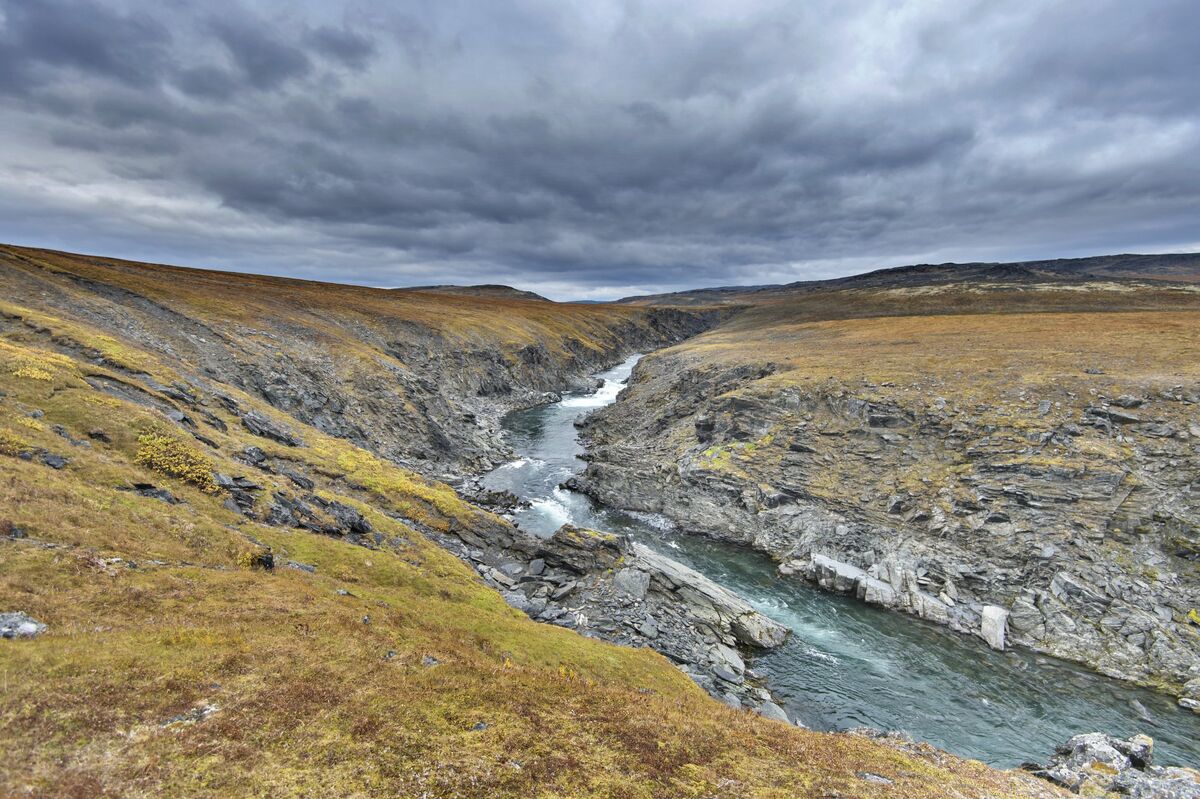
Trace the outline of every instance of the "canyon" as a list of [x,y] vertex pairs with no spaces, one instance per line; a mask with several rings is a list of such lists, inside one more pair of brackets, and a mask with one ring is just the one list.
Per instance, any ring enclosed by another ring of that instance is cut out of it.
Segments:
[[[782,287],[757,297],[723,293],[719,302],[667,297],[619,304],[561,304],[490,288],[383,290],[168,267],[0,246],[0,527],[0,591],[15,634],[0,649],[16,703],[3,711],[10,758],[0,777],[18,795],[96,795],[137,785],[145,793],[281,792],[309,784],[320,767],[328,795],[760,795],[1055,796],[1068,777],[997,770],[895,735],[812,732],[792,725],[752,662],[785,641],[787,629],[733,592],[666,554],[608,531],[565,526],[541,535],[520,525],[522,499],[479,481],[515,456],[504,426],[513,413],[596,390],[595,373],[644,352],[619,400],[581,419],[588,467],[567,485],[612,506],[666,515],[686,531],[767,553],[780,580],[802,580],[1005,646],[1041,651],[1174,696],[1186,711],[1197,700],[1196,441],[1198,292],[1177,262],[1155,277],[973,266],[960,281],[922,278],[925,268],[859,284]],[[1126,753],[1119,770],[1140,784],[1178,778]]]

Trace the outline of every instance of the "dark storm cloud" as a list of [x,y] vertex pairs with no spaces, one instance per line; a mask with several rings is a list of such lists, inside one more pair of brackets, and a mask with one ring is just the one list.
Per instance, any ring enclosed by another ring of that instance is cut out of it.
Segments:
[[0,133],[0,239],[131,256],[386,285],[503,280],[560,296],[602,296],[700,285],[794,280],[920,260],[1002,259],[1200,246],[1200,49],[1192,44],[1200,7],[1186,0],[1027,2],[668,2],[598,2],[577,6],[542,0],[502,4],[448,0],[434,4],[237,2],[200,4],[127,0],[0,0],[0,95],[9,123]]
[[166,59],[170,38],[168,29],[151,16],[137,11],[123,13],[86,0],[38,0],[34,2],[7,2],[3,5],[4,25],[0,33],[0,85],[11,91],[25,92],[53,79],[59,70],[78,75],[100,75],[128,85],[144,86],[153,82],[158,69]]
[[276,39],[273,28],[264,21],[252,18],[242,19],[232,19],[225,17],[214,17],[210,23],[216,36],[226,47],[248,82],[257,89],[273,89],[290,79],[302,77],[310,72],[312,64],[303,50]]
[[321,26],[308,32],[304,40],[318,51],[341,62],[347,66],[360,71],[365,68],[370,58],[375,52],[375,42],[368,37],[350,30],[334,28],[330,26]]

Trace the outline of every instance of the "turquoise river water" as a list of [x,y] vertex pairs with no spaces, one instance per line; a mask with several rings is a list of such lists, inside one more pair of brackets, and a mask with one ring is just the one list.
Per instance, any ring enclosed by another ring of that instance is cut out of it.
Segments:
[[762,612],[788,626],[793,632],[783,647],[754,657],[751,666],[768,677],[769,685],[789,714],[813,729],[834,730],[863,726],[900,730],[950,751],[1004,768],[1027,761],[1045,761],[1055,745],[1080,732],[1101,731],[1124,736],[1143,731],[1156,739],[1156,762],[1168,765],[1200,765],[1200,716],[1177,707],[1170,698],[1098,675],[1070,664],[1019,650],[996,653],[979,641],[918,620],[823,592],[795,578],[778,578],[772,561],[757,552],[684,532],[667,519],[600,506],[587,497],[557,487],[568,477],[582,471],[581,448],[573,423],[576,418],[615,400],[636,361],[636,356],[603,374],[604,385],[595,392],[565,396],[560,402],[510,414],[504,422],[518,459],[495,470],[484,479],[489,488],[510,490],[532,504],[516,516],[521,528],[546,537],[564,523],[624,533],[698,570],[747,598]]

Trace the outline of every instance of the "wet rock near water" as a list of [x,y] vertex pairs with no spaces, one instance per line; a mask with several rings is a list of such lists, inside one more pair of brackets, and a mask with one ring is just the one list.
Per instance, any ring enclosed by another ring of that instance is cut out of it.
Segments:
[[743,653],[776,647],[784,641],[789,630],[761,614],[740,597],[693,570],[620,535],[565,525],[546,540],[521,535],[504,546],[471,547],[444,535],[438,541],[473,565],[484,581],[495,587],[509,604],[534,619],[623,645],[650,647],[663,654],[706,691],[729,704],[756,710],[768,717],[786,722],[788,716],[747,668]]
[[1090,733],[1075,736],[1057,748],[1049,763],[1044,766],[1031,764],[1024,767],[1036,775],[1078,794],[1094,797],[1128,797],[1132,799],[1200,799],[1200,771],[1188,768],[1162,767],[1153,765],[1153,740],[1147,735],[1137,735],[1124,740],[1101,733]]
[[504,490],[494,490],[486,488],[477,481],[473,480],[464,483],[457,488],[458,494],[464,499],[478,506],[502,515],[511,514],[519,509],[529,507],[530,503],[522,499],[510,491]]

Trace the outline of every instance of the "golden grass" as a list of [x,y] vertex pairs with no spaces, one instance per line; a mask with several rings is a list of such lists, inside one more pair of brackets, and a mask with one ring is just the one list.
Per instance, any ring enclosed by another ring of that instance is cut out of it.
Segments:
[[[264,321],[277,328],[294,326],[368,362],[378,351],[362,346],[363,331],[378,335],[381,343],[397,330],[410,330],[418,326],[461,348],[501,343],[515,351],[525,345],[540,345],[561,353],[568,337],[578,340],[585,347],[598,350],[611,342],[615,325],[636,324],[646,316],[645,308],[552,303],[531,300],[486,298],[401,290],[390,290],[130,262],[113,259],[87,258],[66,253],[0,245],[1,264],[39,278],[65,277],[99,282],[141,295],[196,320],[217,322],[222,332],[241,324],[255,329]],[[96,349],[105,342],[97,334]],[[122,347],[109,338],[111,349]]]
[[679,351],[690,357],[733,363],[748,360],[776,362],[779,373],[767,383],[798,382],[812,384],[831,379],[842,382],[915,383],[941,379],[959,390],[999,393],[1009,386],[1040,385],[1067,379],[1077,383],[1085,379],[1084,368],[1102,369],[1127,382],[1175,383],[1200,379],[1200,310],[1187,311],[1147,311],[1076,313],[1023,313],[884,317],[809,322],[793,318],[755,328],[722,328],[680,345]]

